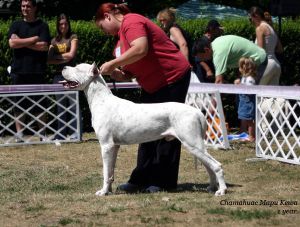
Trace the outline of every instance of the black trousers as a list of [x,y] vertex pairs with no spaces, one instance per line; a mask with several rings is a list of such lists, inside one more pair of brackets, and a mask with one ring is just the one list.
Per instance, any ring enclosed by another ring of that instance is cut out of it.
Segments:
[[[137,165],[135,169],[134,169],[128,182],[134,184],[145,187],[152,186],[158,186],[165,189],[177,188],[177,184],[179,168],[181,145],[180,141],[176,139],[168,142],[164,139],[140,144],[138,150]],[[164,87],[154,93],[150,94],[142,90],[141,97],[141,103],[180,102],[184,104],[190,80],[190,69],[183,77],[174,83]]]

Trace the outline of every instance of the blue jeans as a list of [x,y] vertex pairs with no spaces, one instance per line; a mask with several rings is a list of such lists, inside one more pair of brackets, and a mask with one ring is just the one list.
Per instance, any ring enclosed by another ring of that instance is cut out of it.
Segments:
[[242,120],[255,120],[255,95],[249,94],[240,94],[239,97],[238,115],[238,118]]

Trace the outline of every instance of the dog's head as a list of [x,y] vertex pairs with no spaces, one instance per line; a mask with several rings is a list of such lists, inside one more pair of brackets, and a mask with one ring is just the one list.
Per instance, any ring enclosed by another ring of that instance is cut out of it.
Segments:
[[63,70],[62,69],[62,74],[65,80],[60,82],[61,83],[62,83],[65,88],[67,88],[79,90],[84,90],[87,85],[94,79],[97,77],[101,76],[98,69],[96,64],[94,63],[92,64],[83,63],[79,64],[74,67],[69,66],[65,66]]

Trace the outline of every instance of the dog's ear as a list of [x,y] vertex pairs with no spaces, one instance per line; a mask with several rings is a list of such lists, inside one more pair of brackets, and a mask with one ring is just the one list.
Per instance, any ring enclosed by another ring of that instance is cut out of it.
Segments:
[[97,67],[96,63],[94,62],[92,65],[92,71],[91,69],[92,73],[92,76],[97,77],[95,76],[99,76],[99,72],[100,73],[98,68]]

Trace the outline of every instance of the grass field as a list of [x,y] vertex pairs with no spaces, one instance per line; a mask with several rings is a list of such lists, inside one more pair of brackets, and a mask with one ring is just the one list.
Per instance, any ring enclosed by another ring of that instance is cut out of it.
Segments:
[[[178,190],[173,192],[162,192],[154,194],[118,194],[102,197],[97,197],[93,194],[102,186],[102,163],[98,144],[93,134],[84,134],[84,141],[80,143],[68,143],[61,146],[49,145],[38,145],[0,148],[0,226],[118,226],[262,226],[300,226],[300,166],[281,163],[276,161],[245,162],[246,159],[255,157],[254,144],[234,142],[234,150],[225,151],[219,150],[208,150],[212,155],[223,164],[226,182],[228,186],[228,193],[222,197],[217,197],[204,191],[208,184],[208,178],[203,166],[199,165],[195,171],[193,157],[183,150],[181,159]],[[114,192],[117,185],[126,181],[135,165],[136,159],[136,146],[123,146],[119,152],[113,188]]]

